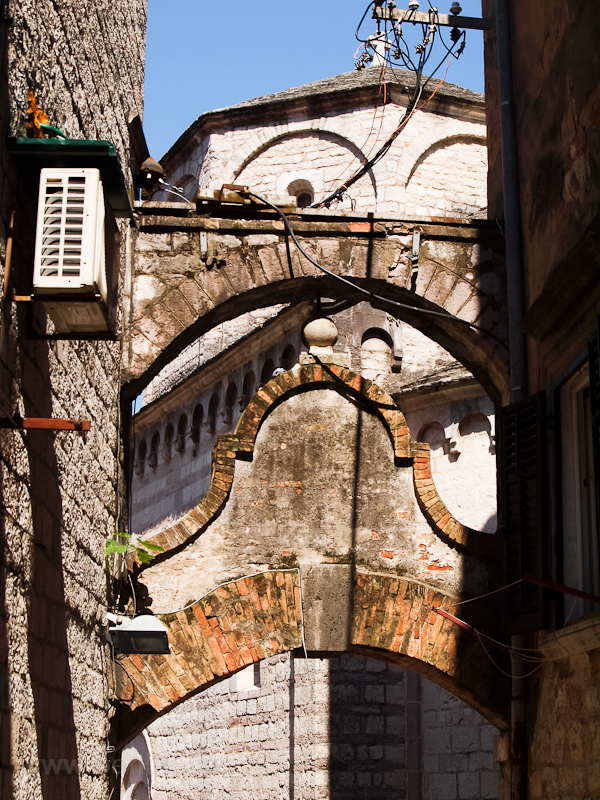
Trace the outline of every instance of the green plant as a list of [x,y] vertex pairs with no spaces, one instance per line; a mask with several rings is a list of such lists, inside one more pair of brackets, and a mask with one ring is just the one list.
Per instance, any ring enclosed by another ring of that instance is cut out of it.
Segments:
[[[108,538],[106,542],[105,554],[122,553],[135,552],[140,562],[144,564],[150,564],[158,552],[164,552],[164,548],[161,546],[149,541],[135,538],[130,533],[124,532],[116,532],[113,536]],[[126,543],[119,542],[120,539],[128,539]]]

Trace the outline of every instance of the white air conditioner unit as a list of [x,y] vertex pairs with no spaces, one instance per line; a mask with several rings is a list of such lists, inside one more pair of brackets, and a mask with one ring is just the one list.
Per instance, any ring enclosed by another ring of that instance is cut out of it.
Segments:
[[46,168],[41,170],[33,283],[34,293],[42,297],[47,311],[59,333],[98,332],[109,330],[108,295],[105,250],[105,212],[103,190],[99,170],[90,168],[70,169]]

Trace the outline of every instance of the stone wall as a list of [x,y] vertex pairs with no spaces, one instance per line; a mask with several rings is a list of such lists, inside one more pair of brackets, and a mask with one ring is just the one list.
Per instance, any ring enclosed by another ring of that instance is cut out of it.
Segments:
[[[401,69],[394,79],[386,78],[376,66],[359,73],[349,73],[200,117],[163,160],[171,182],[218,188],[224,183],[247,184],[259,192],[295,195],[307,188],[317,202],[344,182],[392,134],[405,112],[406,97],[401,82],[412,78]],[[434,215],[457,216],[465,215],[486,216],[485,131],[481,96],[446,84],[440,88],[436,103],[424,103],[392,145],[388,155],[350,188],[344,200],[333,203],[336,210],[375,211],[380,214],[399,214],[411,219]]]
[[[204,358],[198,353],[220,353],[216,358],[180,384],[178,390],[157,397],[158,387],[177,382],[182,368],[178,360],[164,370],[145,394],[154,399],[135,416],[133,444],[135,466],[132,481],[132,530],[140,535],[161,529],[186,513],[207,493],[210,483],[212,452],[220,433],[233,432],[242,412],[265,379],[272,377],[273,369],[288,369],[306,347],[301,343],[298,322],[290,311],[274,324],[259,328],[259,317],[248,314],[207,334],[192,346],[196,364]],[[407,421],[414,441],[428,441],[432,447],[432,468],[442,499],[459,520],[472,528],[494,532],[496,523],[494,417],[494,406],[471,376],[443,348],[407,324],[395,320],[364,302],[333,316],[340,332],[334,351],[348,356],[352,369],[376,381],[390,393],[399,392],[400,408],[407,407]],[[238,344],[234,332],[255,327],[257,333]],[[437,389],[416,409],[413,394],[422,395],[428,387]]]
[[[151,800],[197,800],[216,794],[233,799],[247,796],[249,784],[256,800],[278,800],[282,795],[301,800],[391,800],[480,800],[496,798],[498,778],[490,750],[494,729],[466,705],[438,687],[398,667],[371,659],[347,655],[329,659],[295,657],[288,654],[275,656],[251,666],[188,701],[151,724],[145,734],[154,767]],[[145,746],[134,743],[123,752],[124,776],[129,775],[131,760],[148,761],[138,754]],[[132,779],[123,778],[122,794],[132,784]]]
[[596,615],[589,615],[559,631],[540,634],[538,645],[548,660],[542,666],[532,683],[531,692],[536,701],[535,726],[531,733],[529,787],[531,800],[557,800],[566,796],[578,800],[600,796],[600,636]]
[[[0,415],[91,419],[90,433],[2,429],[0,487],[3,509],[0,527],[0,549],[3,554],[0,576],[0,681],[2,796],[18,800],[80,798],[98,800],[108,795],[107,759],[110,656],[98,624],[108,601],[104,551],[105,540],[119,525],[119,402],[120,346],[119,342],[50,340],[31,336],[53,332],[42,308],[4,301],[1,310],[0,357]],[[127,122],[142,111],[146,0],[112,4],[91,0],[85,4],[25,0],[6,4],[5,14],[15,16],[14,25],[3,24],[0,32],[2,56],[0,123],[0,249],[3,281],[10,213],[16,211],[10,285],[19,295],[31,292],[37,190],[28,186],[6,150],[6,135],[26,135],[29,88],[53,124],[71,138],[106,138],[115,144],[126,179],[130,182]]]

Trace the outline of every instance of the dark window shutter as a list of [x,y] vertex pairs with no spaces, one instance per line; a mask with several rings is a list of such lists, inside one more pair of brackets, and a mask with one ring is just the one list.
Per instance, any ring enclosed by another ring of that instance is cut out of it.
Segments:
[[[543,392],[512,404],[502,410],[501,440],[504,546],[506,583],[517,581],[525,572],[544,577],[548,543],[545,539],[547,514],[546,509],[545,396]],[[507,610],[510,633],[518,633],[543,628],[545,620],[542,588],[530,583],[523,582],[507,590]]]

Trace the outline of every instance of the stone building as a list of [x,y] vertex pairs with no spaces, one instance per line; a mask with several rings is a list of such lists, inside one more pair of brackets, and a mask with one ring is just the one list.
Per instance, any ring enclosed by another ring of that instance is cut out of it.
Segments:
[[[565,6],[552,0],[540,6],[528,1],[494,3],[484,0],[484,14],[494,20],[486,41],[486,88],[490,182],[490,215],[504,220],[510,264],[513,317],[511,321],[512,403],[503,413],[505,436],[499,439],[499,451],[504,453],[502,523],[509,534],[507,543],[508,583],[530,572],[552,582],[553,591],[522,583],[511,591],[507,610],[519,646],[538,647],[545,659],[531,675],[516,673],[514,683],[513,739],[505,751],[507,765],[512,762],[512,794],[513,798],[587,798],[600,796],[600,720],[598,715],[600,642],[600,567],[598,539],[599,460],[598,396],[598,318],[600,307],[598,243],[599,229],[600,59],[596,42],[600,32],[599,10],[582,1]],[[498,63],[504,72],[501,94],[498,79]]]
[[[162,716],[122,751],[121,797],[207,798],[219,794],[241,798],[250,779],[257,797],[334,798],[497,798],[499,777],[492,756],[493,727],[471,708],[436,685],[391,664],[348,654],[327,659],[304,656],[295,651],[250,666]],[[252,311],[217,327],[189,346],[145,387],[143,404],[133,421],[132,529],[139,535],[154,535],[183,517],[210,488],[212,455],[220,435],[232,433],[254,393],[276,373],[292,368],[307,349],[300,330],[312,311],[307,302]],[[246,184],[265,195],[295,195],[302,206],[319,200],[338,177],[353,167],[372,144],[370,130],[393,125],[394,110],[379,104],[381,69],[373,68],[361,73],[340,76],[201,116],[163,159],[169,181],[183,188],[189,198],[227,183]],[[382,386],[403,409],[413,440],[430,443],[432,471],[445,504],[464,525],[491,533],[496,530],[494,405],[470,373],[446,351],[414,328],[363,302],[332,314],[339,332],[335,353],[349,368]],[[440,88],[441,99],[420,117],[381,166],[358,185],[337,211],[369,210],[402,216],[485,216],[485,157],[481,97],[450,85]],[[139,233],[137,247],[140,260],[145,259],[146,239]],[[390,96],[405,89],[389,82],[384,89]],[[171,594],[176,605],[180,595],[175,585]],[[174,199],[162,192],[163,203]]]
[[[1,74],[0,125],[0,246],[2,298],[0,328],[0,495],[0,631],[1,797],[15,800],[83,798],[101,800],[109,795],[109,708],[110,655],[100,620],[110,601],[104,554],[105,540],[120,527],[121,504],[119,486],[122,481],[119,406],[122,316],[119,298],[111,298],[111,311],[116,317],[116,337],[56,336],[57,331],[38,295],[31,303],[40,168],[99,167],[104,181],[107,230],[111,213],[126,214],[128,189],[132,184],[131,164],[138,160],[130,135],[142,114],[145,47],[146,1],[140,0],[125,3],[20,2],[3,2],[0,29]],[[119,277],[129,242],[127,224],[119,217],[120,255],[107,240],[107,258],[113,255]],[[63,430],[39,428],[40,421],[72,420]],[[90,420],[89,432],[77,431],[77,420]],[[62,307],[72,314],[76,306],[71,300]],[[28,129],[28,117],[37,127]]]

